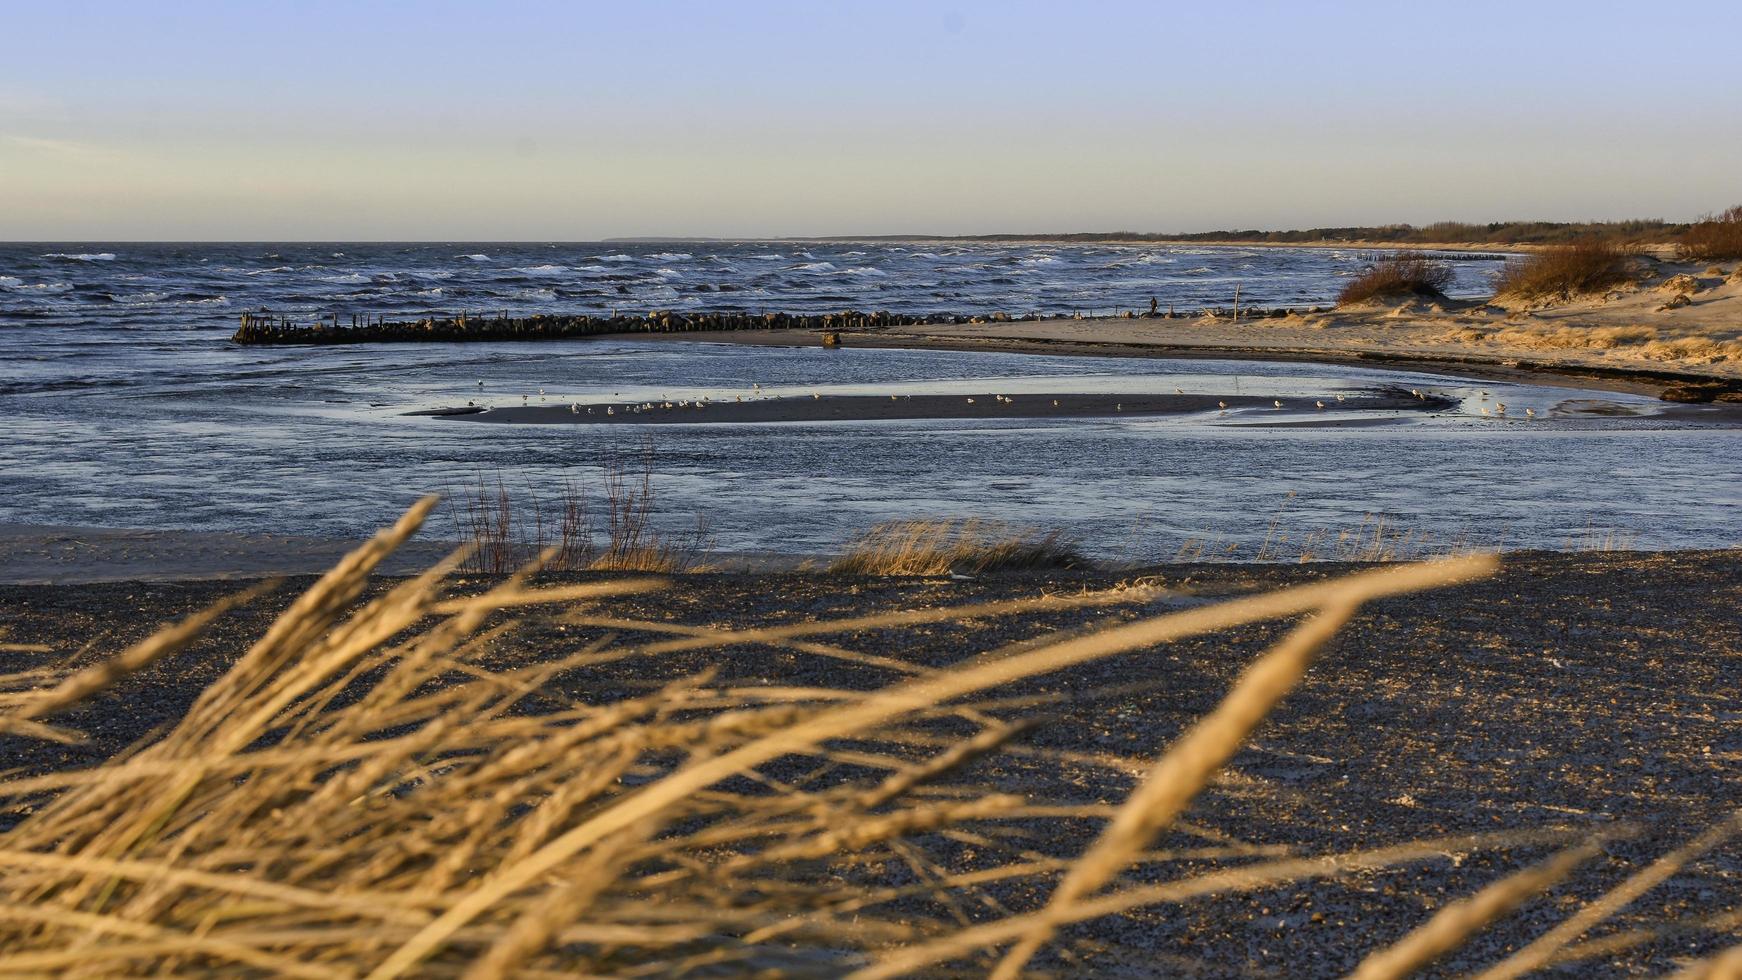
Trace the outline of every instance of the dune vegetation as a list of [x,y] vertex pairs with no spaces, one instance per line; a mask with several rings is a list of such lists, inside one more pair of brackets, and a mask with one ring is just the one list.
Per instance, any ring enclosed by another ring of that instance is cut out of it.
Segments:
[[1495,279],[1496,297],[1528,300],[1567,299],[1590,294],[1598,294],[1632,281],[1635,251],[1625,245],[1602,239],[1589,239],[1550,247],[1510,261]]
[[1345,306],[1372,301],[1392,301],[1412,298],[1443,299],[1445,291],[1454,281],[1454,272],[1447,264],[1417,253],[1399,252],[1378,259],[1344,286],[1337,297],[1338,305]]

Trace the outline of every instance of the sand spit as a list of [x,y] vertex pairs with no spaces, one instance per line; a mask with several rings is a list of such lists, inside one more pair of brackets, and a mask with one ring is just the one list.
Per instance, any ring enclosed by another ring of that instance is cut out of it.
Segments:
[[1228,394],[1023,393],[1013,397],[991,392],[972,395],[826,395],[753,398],[749,400],[579,403],[512,406],[485,410],[443,409],[415,413],[481,422],[550,424],[676,424],[910,420],[933,419],[1034,419],[1246,413],[1291,417],[1298,422],[1330,421],[1361,411],[1448,411],[1457,404],[1453,399],[1425,391],[1417,395],[1405,390],[1379,390],[1343,398],[1281,398]]

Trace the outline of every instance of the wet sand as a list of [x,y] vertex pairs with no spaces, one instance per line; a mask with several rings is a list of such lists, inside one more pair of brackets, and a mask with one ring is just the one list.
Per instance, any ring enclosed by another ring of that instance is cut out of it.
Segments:
[[1349,418],[1352,413],[1379,411],[1443,412],[1456,406],[1453,399],[1424,391],[1418,396],[1406,390],[1381,389],[1337,398],[1332,393],[1319,398],[1281,398],[1227,394],[1024,393],[1008,397],[996,392],[967,395],[830,395],[763,397],[705,402],[584,402],[493,407],[486,410],[440,409],[409,413],[472,421],[531,424],[650,424],[745,423],[951,419],[1032,419],[1183,415],[1205,413],[1238,413],[1289,418],[1299,425]]

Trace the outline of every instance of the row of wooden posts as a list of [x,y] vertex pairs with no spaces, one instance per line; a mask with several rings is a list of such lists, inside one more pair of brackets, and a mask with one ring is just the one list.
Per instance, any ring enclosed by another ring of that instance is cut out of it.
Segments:
[[[1065,315],[991,313],[986,315],[936,313],[918,314],[849,311],[823,314],[655,311],[644,314],[550,314],[478,316],[466,313],[451,317],[425,317],[414,320],[391,320],[384,316],[350,316],[347,323],[337,314],[327,314],[312,322],[264,313],[244,313],[232,341],[243,344],[344,344],[390,342],[461,342],[468,341],[566,339],[614,334],[699,332],[762,329],[838,332],[907,325],[1031,321],[1046,319],[1084,319],[1082,312]],[[1165,318],[1212,316],[1237,319],[1288,315],[1288,309],[1265,310],[1208,308],[1191,313],[1161,312],[1154,299],[1145,317]],[[1122,311],[1118,318],[1139,318],[1137,311]]]

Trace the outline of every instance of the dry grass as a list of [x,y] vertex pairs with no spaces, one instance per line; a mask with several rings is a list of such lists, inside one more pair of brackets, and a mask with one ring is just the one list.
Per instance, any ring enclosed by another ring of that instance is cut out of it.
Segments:
[[[916,669],[878,691],[723,689],[704,676],[677,678],[629,699],[581,705],[555,695],[549,681],[580,665],[674,649],[789,644],[801,637],[911,628],[943,619],[1144,599],[1142,592],[1040,598],[972,608],[897,611],[704,635],[626,649],[603,633],[524,668],[490,670],[480,661],[506,610],[554,603],[579,613],[662,583],[645,577],[535,590],[523,570],[481,595],[448,596],[443,577],[463,556],[363,600],[370,571],[416,530],[434,503],[426,500],[312,586],[171,725],[90,768],[5,777],[0,784],[9,827],[0,838],[0,972],[329,976],[673,975],[696,970],[896,977],[935,967],[989,966],[1005,946],[1003,974],[1012,976],[1062,926],[1141,908],[1484,853],[1504,862],[1510,848],[1572,847],[1583,858],[1590,827],[1476,833],[1338,853],[1240,852],[1224,866],[1195,860],[1171,880],[1118,883],[1121,868],[1157,862],[1147,849],[1181,814],[1308,670],[1319,650],[1364,602],[1483,578],[1497,566],[1490,556],[1388,568],[1033,640],[937,671]],[[1298,618],[1301,624],[1248,668],[1221,702],[1159,757],[1133,794],[1111,812],[1004,795],[953,776],[1022,731],[975,708],[975,696],[1102,658],[1261,621]],[[1483,890],[1368,960],[1367,976],[1394,976],[1462,943],[1473,930],[1572,872],[1570,855]],[[0,678],[3,717],[41,722],[198,635],[221,610],[199,614],[124,655],[119,669]],[[1730,819],[1662,857],[1495,968],[1501,975],[1584,952],[1574,945],[1589,929],[1742,827]],[[1076,861],[1040,858],[1027,843],[1056,822],[1108,819],[1097,842]],[[946,872],[926,851],[945,838],[984,849],[1001,860],[974,872]],[[1005,909],[982,886],[1027,879],[1049,896],[1033,908]],[[913,727],[926,719],[971,728],[940,747]],[[879,867],[911,868],[909,883],[879,883]]]
[[961,520],[919,520],[880,523],[851,542],[845,553],[827,568],[833,574],[933,576],[955,573],[975,575],[1008,571],[1089,567],[1089,561],[1060,532],[1038,532],[975,519]]
[[1495,279],[1496,296],[1527,300],[1559,299],[1601,293],[1632,281],[1632,265],[1637,252],[1628,246],[1611,241],[1597,239],[1549,247],[1524,257],[1510,261]]
[[1444,299],[1444,290],[1451,285],[1455,277],[1450,266],[1416,253],[1400,252],[1376,260],[1363,273],[1346,284],[1337,297],[1338,305],[1344,306],[1377,300],[1394,300],[1414,297],[1434,299]]
[[1717,214],[1707,216],[1689,228],[1682,236],[1678,244],[1678,255],[1688,261],[1712,262],[1742,259],[1742,205],[1737,205]]
[[544,568],[553,571],[620,571],[671,573],[692,570],[703,561],[711,545],[706,522],[699,518],[691,531],[675,534],[660,531],[650,456],[643,454],[634,468],[615,458],[605,462],[599,496],[605,514],[602,528],[596,526],[587,493],[571,479],[565,479],[551,491],[542,492],[532,487],[512,492],[500,471],[491,479],[479,473],[474,484],[453,495],[458,503],[450,513],[461,539],[471,546],[463,569],[484,574],[506,574],[538,555]]

